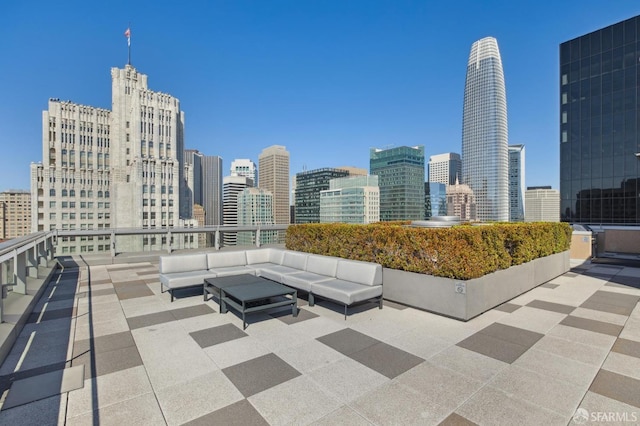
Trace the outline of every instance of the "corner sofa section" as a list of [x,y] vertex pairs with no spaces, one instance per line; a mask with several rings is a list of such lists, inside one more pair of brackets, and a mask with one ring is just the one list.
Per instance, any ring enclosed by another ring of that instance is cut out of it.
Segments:
[[308,293],[310,306],[314,305],[316,297],[333,301],[345,306],[345,319],[348,306],[362,302],[375,301],[382,309],[382,266],[376,263],[348,260],[339,258],[271,248],[249,250],[192,254],[168,256],[161,256],[159,265],[161,289],[166,288],[170,293],[173,302],[173,290],[181,288],[203,285],[204,279],[242,274],[251,274],[272,280]]

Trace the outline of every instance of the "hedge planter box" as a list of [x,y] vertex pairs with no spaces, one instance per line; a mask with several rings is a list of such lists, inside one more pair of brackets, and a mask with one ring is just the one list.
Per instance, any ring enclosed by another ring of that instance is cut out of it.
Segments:
[[387,268],[383,268],[384,295],[385,299],[454,318],[466,321],[558,276],[569,270],[569,251],[566,251],[492,273],[479,278],[468,280],[459,280],[439,277]]

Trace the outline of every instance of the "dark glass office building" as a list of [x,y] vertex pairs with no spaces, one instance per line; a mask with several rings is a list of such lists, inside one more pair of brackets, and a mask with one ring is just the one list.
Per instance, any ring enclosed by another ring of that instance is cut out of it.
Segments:
[[568,222],[590,224],[615,224],[640,225],[640,16],[638,16],[560,44],[560,171],[561,219]]
[[314,170],[296,173],[295,205],[295,223],[301,224],[308,223],[320,223],[320,191],[329,189],[329,182],[331,179],[349,176],[349,171],[341,169],[329,168],[323,168]]

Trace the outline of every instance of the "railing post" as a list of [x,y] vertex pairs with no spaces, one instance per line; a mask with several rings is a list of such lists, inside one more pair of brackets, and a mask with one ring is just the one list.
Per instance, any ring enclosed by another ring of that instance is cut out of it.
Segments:
[[110,236],[111,244],[110,243],[111,250],[111,257],[115,257],[116,255],[116,246],[115,233],[113,232],[112,231]]
[[171,241],[172,235],[171,231],[168,231],[167,234],[167,248],[168,254],[171,254],[172,249],[171,248]]
[[219,250],[220,248],[220,232],[219,227],[217,227],[215,233],[215,239],[214,246],[216,250]]
[[256,247],[259,248],[261,244],[260,239],[260,228],[257,228],[256,231],[255,236],[256,234],[255,240],[256,238]]
[[16,249],[14,251],[14,285],[15,283],[14,291],[17,293],[26,295],[26,251],[18,254]]

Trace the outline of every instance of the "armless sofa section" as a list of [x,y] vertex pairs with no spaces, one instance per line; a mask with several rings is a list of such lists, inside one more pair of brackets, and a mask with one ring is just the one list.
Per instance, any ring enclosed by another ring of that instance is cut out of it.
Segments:
[[339,258],[271,248],[240,251],[188,254],[161,257],[159,266],[160,274],[161,290],[167,289],[170,293],[173,302],[173,290],[181,288],[204,285],[204,279],[242,274],[250,274],[263,277],[309,293],[309,305],[314,306],[316,296],[344,305],[346,318],[348,306],[368,301],[377,302],[382,309],[382,266],[376,263],[348,260]]

